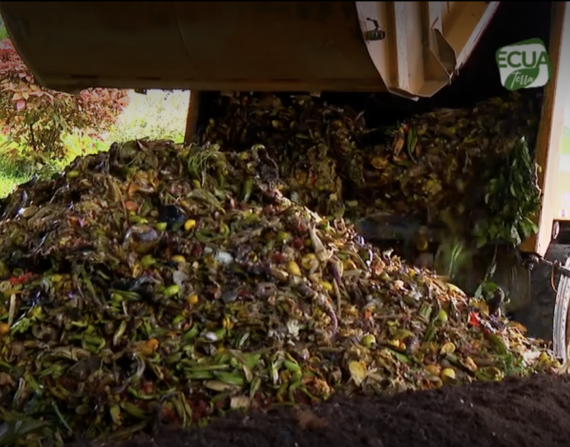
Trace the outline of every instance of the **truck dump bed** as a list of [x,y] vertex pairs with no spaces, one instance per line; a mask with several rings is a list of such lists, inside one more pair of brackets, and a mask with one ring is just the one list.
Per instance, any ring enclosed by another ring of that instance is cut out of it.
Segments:
[[50,1],[46,2],[0,2],[0,11],[16,48],[42,85],[56,90],[73,91],[88,87],[147,88],[180,88],[198,90],[284,91],[388,91],[411,98],[430,97],[449,83],[456,72],[465,63],[497,8],[499,2],[162,2],[65,2]]

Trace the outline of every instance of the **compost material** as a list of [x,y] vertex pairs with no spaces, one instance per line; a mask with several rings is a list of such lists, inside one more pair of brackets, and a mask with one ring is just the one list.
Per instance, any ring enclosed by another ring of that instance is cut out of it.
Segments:
[[[411,446],[434,447],[566,447],[570,438],[570,377],[552,375],[523,378],[510,378],[500,383],[471,385],[424,392],[404,393],[393,396],[349,399],[339,397],[315,407],[273,410],[249,415],[237,414],[216,421],[204,429],[158,430],[153,436],[143,437],[123,443],[119,447],[180,447],[184,446],[251,447],[402,447]],[[87,447],[86,443],[78,442],[69,447]]]
[[[537,230],[532,220],[540,206],[540,191],[536,185],[537,169],[529,152],[537,132],[538,112],[537,102],[515,93],[504,98],[492,98],[466,109],[439,109],[388,127],[372,128],[364,121],[364,113],[318,100],[309,96],[278,97],[273,95],[229,94],[220,96],[218,113],[214,112],[204,133],[203,140],[219,143],[223,151],[245,151],[255,144],[263,144],[276,163],[286,186],[283,192],[296,203],[306,206],[324,216],[342,216],[354,221],[382,212],[416,217],[400,229],[398,238],[385,233],[389,227],[383,217],[375,226],[373,218],[368,228],[360,228],[373,239],[412,239],[421,225],[444,227],[444,234],[452,233],[471,240],[478,247],[499,241],[519,246],[521,240]],[[414,242],[420,251],[425,250],[429,242],[425,236]]]
[[383,252],[369,245],[341,218],[327,220],[282,196],[279,170],[264,146],[256,145],[244,152],[221,152],[216,145],[183,147],[164,141],[139,141],[113,145],[111,151],[78,159],[63,173],[51,181],[34,180],[20,187],[1,204],[0,232],[0,445],[30,445],[48,439],[59,445],[74,431],[90,438],[121,440],[151,429],[157,422],[178,426],[203,425],[234,410],[267,408],[276,403],[291,405],[324,401],[334,395],[364,395],[436,388],[449,384],[499,380],[507,376],[554,371],[559,365],[542,343],[525,337],[523,327],[504,319],[479,299],[473,299],[434,273],[409,266],[389,252]]

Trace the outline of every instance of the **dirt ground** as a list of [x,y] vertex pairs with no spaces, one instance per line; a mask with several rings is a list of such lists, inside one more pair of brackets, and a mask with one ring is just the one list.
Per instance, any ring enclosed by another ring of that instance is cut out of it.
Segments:
[[[135,439],[112,447],[226,447],[396,447],[405,446],[440,447],[449,446],[476,447],[570,446],[570,376],[535,376],[527,379],[508,379],[501,383],[482,383],[461,387],[450,387],[434,391],[410,393],[383,397],[347,399],[337,398],[309,409],[294,410],[279,409],[247,416],[239,414],[215,421],[203,429],[163,429],[153,437]],[[77,441],[74,447],[91,445]]]

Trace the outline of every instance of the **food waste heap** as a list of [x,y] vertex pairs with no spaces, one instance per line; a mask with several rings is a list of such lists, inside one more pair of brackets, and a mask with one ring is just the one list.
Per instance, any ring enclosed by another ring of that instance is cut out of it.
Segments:
[[[537,231],[533,218],[540,208],[540,190],[537,184],[538,166],[533,162],[529,148],[533,148],[538,128],[539,104],[537,98],[515,92],[503,98],[492,98],[465,109],[439,109],[410,118],[396,126],[371,128],[366,125],[363,112],[358,113],[349,107],[339,107],[308,96],[280,97],[273,95],[233,94],[221,95],[200,141],[218,143],[224,151],[243,151],[261,143],[277,165],[285,186],[283,193],[295,202],[325,216],[341,216],[353,222],[382,212],[415,217],[418,224],[438,229],[434,235],[452,233],[471,242],[477,248],[498,242],[519,246],[522,239]],[[378,238],[395,239],[380,228],[365,232]],[[401,237],[412,238],[417,228],[398,230]],[[418,241],[419,252],[425,250],[426,241]]]
[[[290,200],[291,180],[266,146],[267,137],[243,150],[206,143],[183,147],[167,141],[139,141],[113,145],[109,152],[77,158],[65,172],[50,181],[33,180],[17,189],[3,202],[0,229],[0,444],[31,445],[38,440],[54,440],[58,445],[74,431],[93,438],[125,439],[160,422],[184,426],[203,423],[228,411],[265,408],[277,403],[307,403],[325,400],[334,393],[367,394],[436,388],[446,384],[500,380],[503,376],[555,371],[560,366],[541,342],[526,338],[522,327],[490,313],[485,302],[470,297],[432,272],[410,266],[388,251],[382,251],[365,242],[334,210],[325,210],[322,216]],[[306,163],[319,162],[323,171],[339,164],[320,160],[328,146],[322,142],[305,152]],[[340,176],[324,177],[321,170],[313,182],[333,181],[325,200],[342,199]],[[319,210],[319,195],[306,203]],[[240,128],[229,130],[240,136]]]

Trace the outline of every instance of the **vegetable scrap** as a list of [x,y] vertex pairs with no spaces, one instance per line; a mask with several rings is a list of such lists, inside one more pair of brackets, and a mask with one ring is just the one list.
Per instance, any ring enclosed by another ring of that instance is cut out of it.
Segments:
[[356,223],[361,233],[370,239],[403,241],[417,253],[429,251],[433,241],[437,244],[447,235],[452,234],[476,248],[499,242],[518,246],[522,240],[538,230],[533,220],[539,211],[541,191],[537,185],[538,168],[530,154],[537,133],[539,112],[537,101],[515,92],[504,98],[492,98],[465,109],[440,109],[411,118],[391,128],[371,128],[366,125],[364,113],[327,103],[309,96],[278,97],[274,95],[226,94],[219,97],[219,113],[213,115],[201,139],[219,144],[224,151],[241,151],[261,143],[276,162],[285,185],[283,193],[292,200],[324,216],[341,216]]
[[560,365],[542,342],[524,337],[524,328],[489,312],[485,302],[470,297],[432,272],[410,266],[395,255],[372,246],[339,216],[327,219],[284,196],[288,180],[266,146],[257,144],[244,151],[223,151],[215,144],[182,146],[166,141],[138,141],[112,145],[109,152],[78,158],[60,176],[48,181],[35,179],[17,188],[0,206],[0,445],[61,445],[74,431],[92,439],[122,440],[162,422],[178,426],[203,425],[231,410],[261,409],[275,404],[292,405],[324,401],[332,395],[372,394],[434,388],[476,381],[496,381],[506,376],[556,371]]

